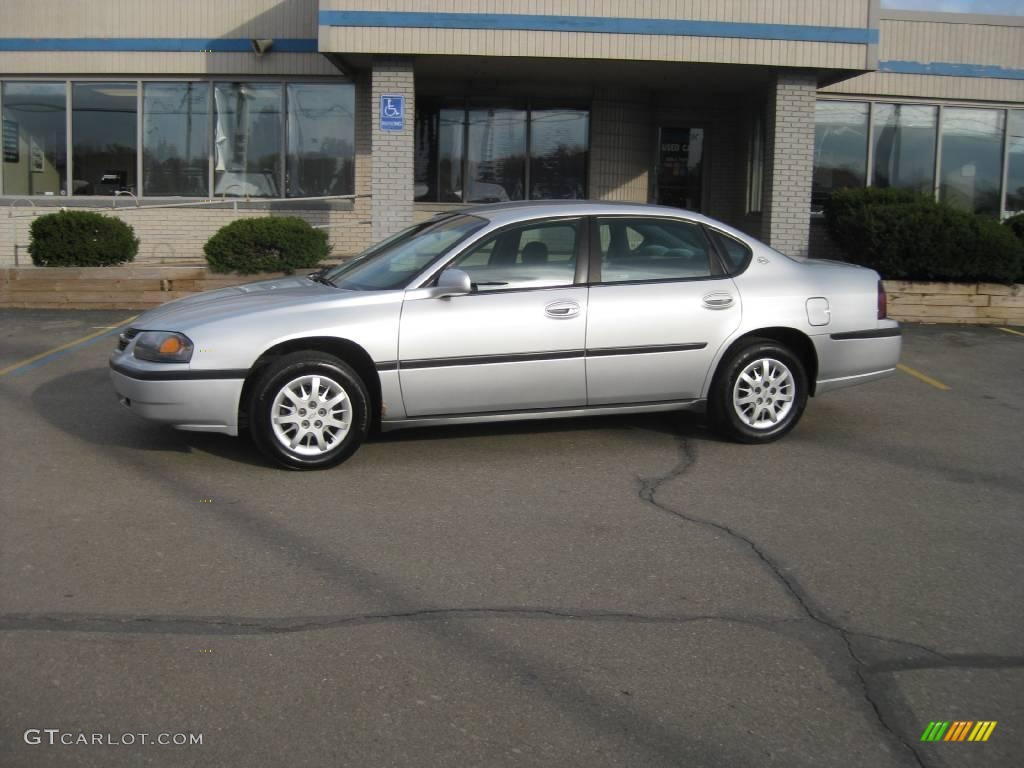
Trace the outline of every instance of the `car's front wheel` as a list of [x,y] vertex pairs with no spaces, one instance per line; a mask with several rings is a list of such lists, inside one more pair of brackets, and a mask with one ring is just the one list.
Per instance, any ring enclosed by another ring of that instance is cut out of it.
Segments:
[[711,408],[713,417],[720,431],[732,439],[746,443],[765,443],[778,439],[791,430],[799,420],[805,408],[808,395],[808,387],[805,369],[799,358],[779,343],[766,339],[752,339],[750,343],[733,352],[724,362],[713,385]]
[[320,469],[337,465],[352,455],[367,436],[370,422],[369,399],[364,383],[352,368],[334,356],[317,352],[298,352],[281,357],[266,369],[255,386],[249,408],[250,427],[254,442],[271,459],[291,469]]

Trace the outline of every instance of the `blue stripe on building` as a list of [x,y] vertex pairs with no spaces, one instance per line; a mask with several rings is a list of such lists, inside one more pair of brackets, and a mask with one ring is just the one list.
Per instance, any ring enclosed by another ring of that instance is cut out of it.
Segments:
[[319,22],[321,26],[355,27],[453,29],[475,29],[682,36],[760,39],[861,44],[873,44],[879,41],[878,29],[692,20],[509,14],[353,11],[320,11]]
[[947,62],[930,62],[926,63],[911,61],[888,60],[879,62],[879,71],[889,73],[924,75],[933,75],[951,77],[973,77],[1020,80],[1024,80],[1024,69],[1015,69],[989,65],[968,64]]
[[[213,39],[191,38],[0,38],[0,51],[13,52],[39,52],[60,51],[83,52],[184,52],[247,53],[251,51],[249,38],[221,38]],[[318,41],[314,39],[286,38],[274,40],[272,53],[317,53]]]

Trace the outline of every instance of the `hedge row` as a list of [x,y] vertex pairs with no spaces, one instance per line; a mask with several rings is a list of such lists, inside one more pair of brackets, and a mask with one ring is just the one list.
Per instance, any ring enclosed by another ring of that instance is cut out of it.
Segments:
[[[286,272],[315,267],[328,256],[330,249],[326,232],[314,228],[299,217],[262,217],[237,220],[221,228],[203,247],[211,271],[250,274],[261,272]],[[35,265],[46,267],[82,267],[118,265],[134,261],[140,243],[131,226],[117,218],[87,211],[62,211],[41,216],[32,222],[29,252]]]
[[909,191],[872,188],[852,188],[835,191],[825,206],[825,220],[829,233],[851,262],[874,268],[886,279],[964,282],[979,281],[1009,283],[1024,280],[1024,246],[1022,217],[1015,217],[1003,225],[993,219],[962,211]]

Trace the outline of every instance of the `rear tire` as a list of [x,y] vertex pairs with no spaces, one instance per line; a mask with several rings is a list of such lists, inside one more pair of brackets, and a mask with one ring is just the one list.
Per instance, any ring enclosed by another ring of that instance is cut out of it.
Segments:
[[716,428],[726,437],[741,443],[767,443],[779,439],[795,427],[806,406],[808,395],[807,375],[802,361],[786,347],[769,339],[756,338],[732,353],[722,364],[712,386],[710,412]]
[[269,366],[256,383],[249,406],[250,432],[257,447],[268,457],[284,467],[299,470],[323,469],[337,465],[351,456],[366,438],[370,423],[370,399],[364,384],[356,372],[340,359],[325,353],[309,351],[285,355]]

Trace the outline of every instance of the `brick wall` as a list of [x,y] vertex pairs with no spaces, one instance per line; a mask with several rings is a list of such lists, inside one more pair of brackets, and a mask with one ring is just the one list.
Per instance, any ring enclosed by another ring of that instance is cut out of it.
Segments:
[[816,79],[813,73],[793,72],[780,72],[769,94],[767,130],[767,148],[763,235],[771,246],[792,256],[802,256],[808,253],[815,116]]
[[[213,208],[184,208],[126,209],[115,211],[108,209],[94,209],[101,213],[119,218],[131,225],[141,243],[136,262],[144,264],[186,264],[205,263],[202,246],[221,227],[237,219],[272,215],[299,216],[315,226],[326,226],[332,248],[332,258],[342,258],[358,252],[366,247],[370,228],[363,223],[369,214],[365,203],[352,210],[325,207],[320,210],[273,209],[247,210],[241,203],[237,211],[230,206]],[[19,245],[18,266],[32,266],[27,249],[31,222],[35,215],[54,212],[57,208],[39,208],[34,215],[27,215],[22,208],[16,218],[0,217],[0,267],[15,267],[15,244]]]
[[[372,232],[374,241],[382,239],[412,224],[413,218],[415,82],[413,61],[409,58],[374,57],[371,78],[370,130],[372,138]],[[404,129],[400,131],[383,131],[380,127],[381,96],[388,94],[405,96],[405,112]]]

